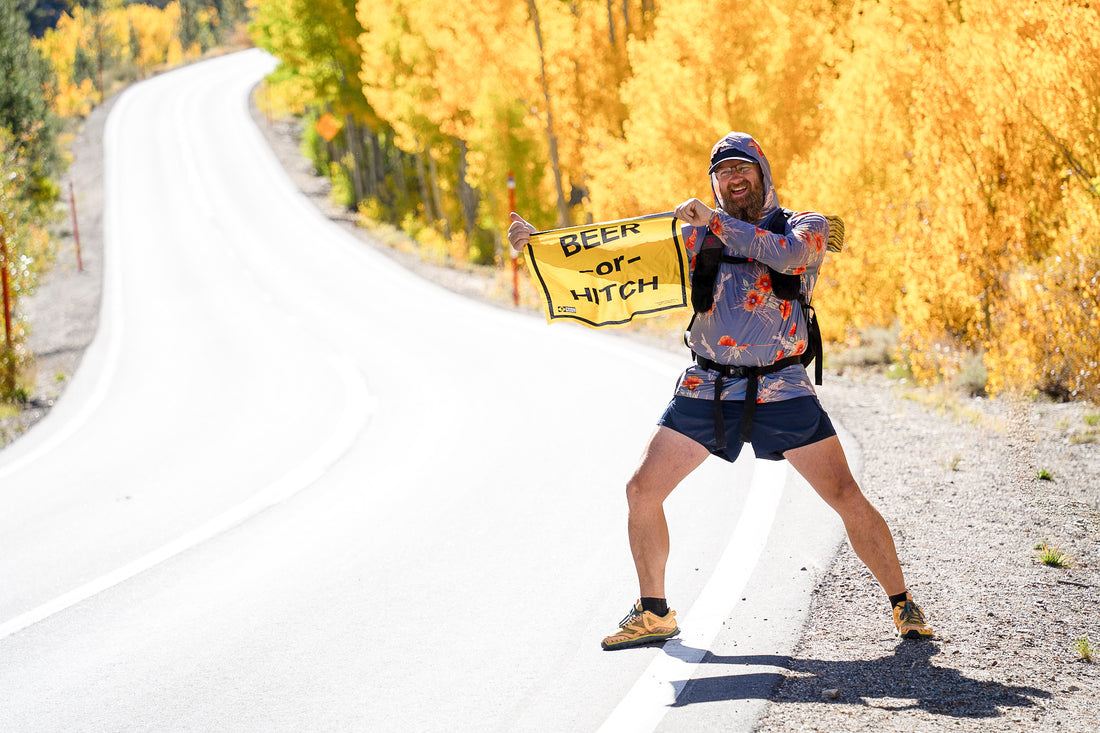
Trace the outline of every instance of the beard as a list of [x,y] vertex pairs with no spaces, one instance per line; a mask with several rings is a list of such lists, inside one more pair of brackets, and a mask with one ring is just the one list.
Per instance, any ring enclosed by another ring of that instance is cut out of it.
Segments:
[[747,196],[734,203],[727,202],[724,195],[719,197],[719,205],[725,212],[734,218],[745,222],[754,224],[758,220],[764,205],[764,195],[763,188],[750,184]]

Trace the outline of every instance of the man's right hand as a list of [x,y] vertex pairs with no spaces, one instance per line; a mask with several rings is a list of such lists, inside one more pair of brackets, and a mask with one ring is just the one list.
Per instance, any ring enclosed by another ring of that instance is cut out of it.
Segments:
[[674,212],[674,216],[678,219],[692,226],[707,226],[714,214],[713,210],[697,198],[692,198],[685,201],[675,208]]
[[511,222],[508,231],[508,237],[509,243],[514,253],[522,252],[529,242],[531,234],[537,231],[536,228],[526,221],[515,212],[511,212],[510,216]]

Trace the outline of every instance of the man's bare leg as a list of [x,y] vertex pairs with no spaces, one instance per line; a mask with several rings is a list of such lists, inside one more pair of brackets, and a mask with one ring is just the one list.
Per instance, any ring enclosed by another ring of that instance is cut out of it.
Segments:
[[669,534],[663,507],[664,500],[681,481],[705,460],[709,453],[705,447],[682,434],[663,426],[658,426],[644,449],[639,465],[627,485],[627,495],[629,510],[628,525],[629,541],[637,571],[641,597],[665,598],[665,569],[669,552]]
[[783,456],[808,482],[827,504],[841,515],[852,548],[860,559],[869,569],[888,595],[892,596],[906,592],[904,578],[890,530],[880,514],[863,494],[851,473],[839,440],[836,436],[786,452]]

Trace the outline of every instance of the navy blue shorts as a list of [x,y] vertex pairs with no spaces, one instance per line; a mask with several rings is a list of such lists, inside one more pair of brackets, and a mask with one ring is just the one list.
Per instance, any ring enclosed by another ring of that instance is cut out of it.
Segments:
[[[816,396],[805,396],[777,402],[757,403],[749,440],[758,459],[782,460],[784,452],[820,441],[837,434],[831,422]],[[676,395],[672,400],[657,423],[691,438],[705,447],[713,454],[730,462],[735,461],[743,445],[739,435],[743,401],[722,401],[727,443],[725,451],[716,451],[714,405],[713,400],[687,397]]]

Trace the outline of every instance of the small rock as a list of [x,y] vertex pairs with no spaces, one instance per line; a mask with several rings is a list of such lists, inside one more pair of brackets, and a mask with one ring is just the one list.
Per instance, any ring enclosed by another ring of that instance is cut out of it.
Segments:
[[830,688],[822,691],[821,695],[822,699],[837,699],[839,696],[839,690],[834,688]]

